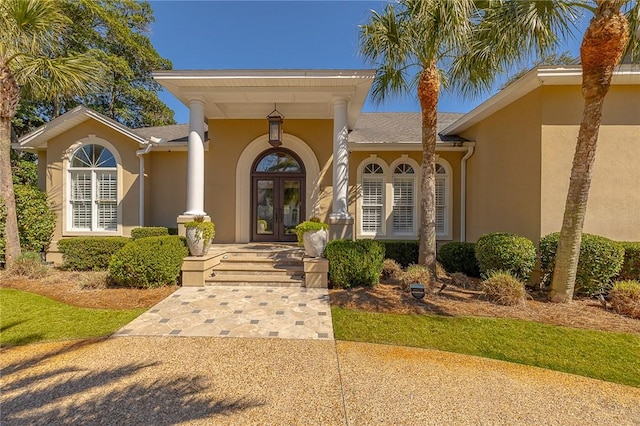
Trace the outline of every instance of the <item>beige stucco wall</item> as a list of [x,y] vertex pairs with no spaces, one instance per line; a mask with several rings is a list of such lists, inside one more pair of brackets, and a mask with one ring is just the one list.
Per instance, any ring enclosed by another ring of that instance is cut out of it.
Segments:
[[63,212],[63,204],[66,197],[66,176],[63,176],[63,158],[67,150],[76,143],[93,135],[110,143],[115,149],[121,160],[118,177],[121,178],[121,189],[120,200],[122,224],[119,233],[90,234],[94,235],[122,235],[129,236],[132,228],[138,226],[138,211],[139,189],[138,180],[139,162],[136,153],[139,145],[131,139],[112,129],[90,118],[81,124],[51,139],[47,143],[46,155],[39,154],[39,161],[46,165],[39,165],[39,173],[45,173],[38,179],[43,179],[51,203],[56,214],[56,224],[48,257],[52,261],[57,262],[61,260],[57,252],[57,242],[61,237],[83,235],[79,233],[66,231],[64,223],[66,218]]
[[[209,148],[205,153],[205,210],[210,216],[216,227],[215,243],[235,243],[236,227],[236,172],[238,161],[244,149],[257,138],[265,134],[267,128],[265,120],[210,120],[208,124],[209,132]],[[183,213],[186,205],[186,174],[187,152],[152,152],[151,157],[152,168],[149,173],[151,179],[149,204],[150,208],[150,220],[153,225],[175,226],[177,216]],[[286,120],[283,127],[285,133],[295,136],[305,142],[311,149],[317,158],[321,172],[319,183],[320,194],[319,199],[320,216],[324,221],[330,209],[332,173],[332,144],[333,124],[332,120]],[[246,188],[245,196],[250,197],[250,188]],[[264,151],[272,147],[265,141]],[[310,206],[306,206],[307,210],[305,216],[310,216]],[[249,168],[246,173],[251,174]]]
[[541,90],[538,89],[500,110],[461,134],[465,138],[476,142],[475,154],[468,160],[467,189],[467,231],[466,240],[474,242],[482,235],[489,232],[513,232],[537,241],[540,234],[540,196],[541,157],[540,150],[541,124]]
[[[355,151],[350,153],[349,160],[350,172],[349,176],[350,186],[349,196],[350,204],[349,204],[351,215],[357,216],[356,201],[361,195],[357,189],[358,175],[358,168],[364,162],[368,162],[371,158],[371,154],[375,154],[377,158],[385,162],[388,168],[393,163],[404,155],[413,160],[420,166],[422,159],[422,155],[421,151],[391,151],[369,152]],[[460,161],[465,152],[442,152],[438,151],[437,154],[440,158],[447,161],[451,167],[452,171],[452,175],[450,179],[452,203],[452,238],[447,240],[459,241],[460,235]],[[391,209],[387,208],[387,218],[386,235],[381,235],[374,237],[381,239],[410,239],[410,237],[404,236],[393,236],[391,229]],[[355,225],[355,234],[359,235],[358,228],[360,224],[357,219]],[[416,221],[419,221],[419,198],[417,198],[418,212],[416,216]],[[390,175],[387,190],[391,192]],[[394,170],[390,170],[391,175]],[[416,234],[413,238],[417,238]]]
[[[640,162],[640,86],[613,86],[605,99],[591,186],[585,222],[584,231],[619,240],[640,241]],[[544,87],[542,118],[542,205],[541,236],[560,230],[562,221],[572,161],[582,113],[583,103],[579,86]]]

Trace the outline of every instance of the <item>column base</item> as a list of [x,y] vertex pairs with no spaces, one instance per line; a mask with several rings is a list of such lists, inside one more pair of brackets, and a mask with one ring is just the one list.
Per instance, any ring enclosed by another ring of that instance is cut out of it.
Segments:
[[[193,221],[195,215],[184,214],[177,216],[178,235],[181,236],[185,237],[186,235],[186,230],[184,225],[189,222]],[[204,215],[204,220],[205,222],[209,222],[211,221],[211,217],[207,215]]]
[[305,257],[303,260],[304,264],[305,280],[305,288],[328,288],[328,279],[329,263],[326,258],[317,258]]
[[328,220],[329,224],[329,240],[344,239],[353,240],[354,232],[353,233],[354,219],[351,217],[343,217],[331,215]]

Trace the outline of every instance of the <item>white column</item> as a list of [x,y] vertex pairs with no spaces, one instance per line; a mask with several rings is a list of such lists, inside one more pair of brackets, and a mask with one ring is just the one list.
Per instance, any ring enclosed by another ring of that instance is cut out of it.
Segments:
[[207,215],[204,211],[204,101],[197,99],[192,99],[189,103],[190,114],[188,142],[187,177],[187,187],[186,208],[185,215]]
[[352,219],[348,211],[348,178],[349,174],[348,155],[348,130],[347,103],[347,99],[337,99],[334,103],[334,130],[333,153],[333,209],[329,219]]

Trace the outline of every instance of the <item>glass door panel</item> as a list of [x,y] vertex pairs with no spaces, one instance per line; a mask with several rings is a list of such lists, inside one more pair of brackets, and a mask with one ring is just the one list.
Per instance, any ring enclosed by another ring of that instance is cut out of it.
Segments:
[[274,180],[258,179],[256,183],[257,194],[256,195],[257,204],[256,209],[256,235],[274,235],[274,194]]
[[295,235],[295,227],[301,222],[301,180],[297,179],[296,180],[282,179],[280,184],[282,188],[283,193],[282,222],[281,235],[285,240],[287,235]]

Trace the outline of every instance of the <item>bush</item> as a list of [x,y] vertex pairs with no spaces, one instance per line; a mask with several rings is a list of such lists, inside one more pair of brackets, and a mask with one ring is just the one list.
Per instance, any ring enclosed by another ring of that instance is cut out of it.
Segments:
[[415,283],[419,283],[424,285],[425,289],[429,289],[431,285],[432,278],[428,267],[422,265],[412,264],[407,267],[406,271],[402,274],[401,279],[401,286],[404,291],[409,291],[411,284]]
[[621,281],[614,284],[609,294],[609,298],[614,311],[620,314],[629,316],[630,317],[640,319],[640,281],[629,280],[627,281]]
[[640,242],[624,242],[620,245],[624,248],[624,261],[618,276],[622,280],[640,280]]
[[185,245],[184,238],[173,236],[160,236],[139,239],[130,242],[113,255],[109,264],[109,272],[115,283],[119,285],[134,287],[152,288],[175,284],[179,276],[183,260],[188,254],[188,250]]
[[71,270],[107,270],[112,255],[131,241],[128,237],[76,237],[62,239],[58,241],[58,248],[62,254],[63,258],[63,264],[61,268]]
[[[583,233],[576,276],[576,292],[582,292],[589,295],[606,294],[610,287],[611,281],[619,272],[624,259],[624,250],[620,244],[604,237]],[[559,233],[551,233],[540,240],[539,246],[542,281],[542,285],[549,285],[553,274],[559,238]]]
[[536,252],[535,247],[532,241],[524,237],[508,233],[492,233],[481,236],[478,240],[475,247],[476,257],[481,273],[487,275],[492,271],[507,271],[522,280],[527,280],[536,262]]
[[14,185],[18,226],[21,248],[24,251],[28,251],[41,252],[49,247],[55,226],[56,216],[48,203],[46,194],[33,186],[27,185]]
[[522,305],[525,303],[526,292],[524,283],[520,281],[514,275],[507,271],[494,270],[489,273],[487,277],[482,283],[483,290],[488,299],[496,303],[507,306]]
[[392,259],[405,268],[409,265],[418,263],[419,250],[418,241],[397,241],[381,241],[385,247],[385,258]]
[[387,281],[392,280],[396,280],[400,279],[403,271],[401,266],[393,259],[384,259],[383,263],[383,267],[381,275],[381,279]]
[[459,272],[455,272],[450,275],[451,280],[453,284],[464,289],[466,289],[472,287],[472,283],[468,276],[463,273]]
[[21,254],[12,264],[8,271],[11,276],[23,277],[31,279],[37,279],[42,278],[48,274],[48,269],[43,263],[40,253],[36,252],[26,251]]
[[383,244],[374,240],[359,240],[355,241],[347,240],[333,240],[327,244],[325,252],[326,256],[329,261],[329,277],[333,284],[340,287],[348,288],[354,286],[374,286],[378,283],[383,267],[385,249]]
[[448,273],[460,272],[468,276],[476,277],[480,277],[480,271],[475,253],[475,243],[459,242],[451,242],[443,245],[440,249],[438,255],[438,260]]
[[164,236],[169,235],[168,228],[164,227],[139,227],[131,230],[131,238],[134,240],[142,238],[158,236]]

